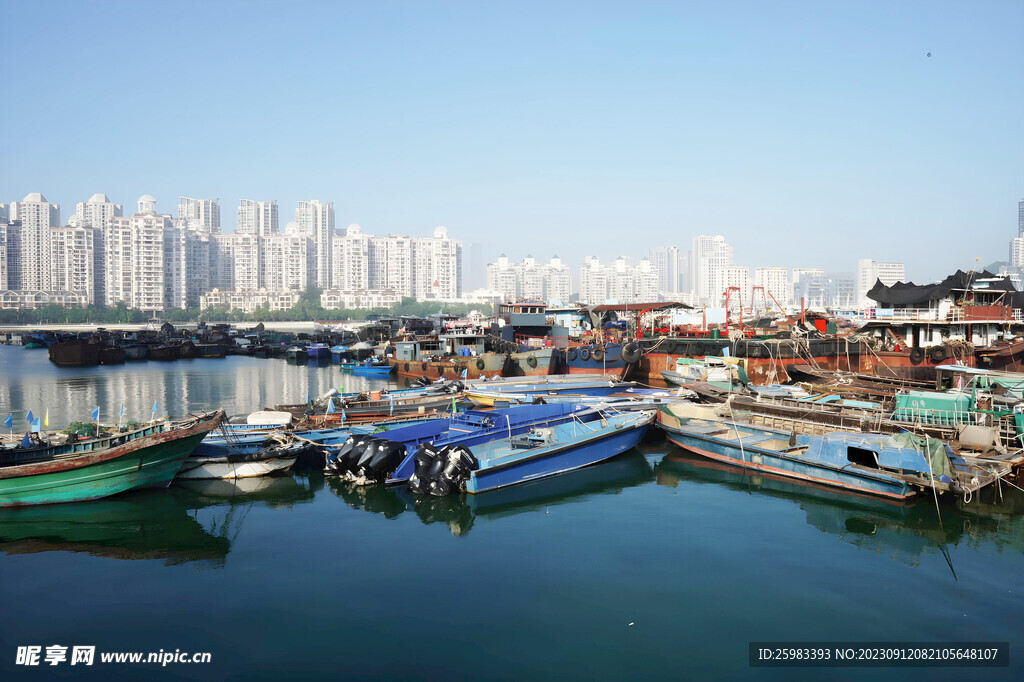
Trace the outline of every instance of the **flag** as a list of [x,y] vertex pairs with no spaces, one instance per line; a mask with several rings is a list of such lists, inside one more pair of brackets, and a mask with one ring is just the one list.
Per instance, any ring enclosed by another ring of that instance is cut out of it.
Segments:
[[340,417],[340,422],[344,422],[346,418],[346,414],[344,408],[341,410]]
[[21,447],[26,449],[30,447],[30,442],[29,433],[26,433],[22,440]]
[[453,395],[452,400],[451,412],[454,414],[457,412],[456,403],[456,399]]
[[327,408],[326,413],[328,415],[334,414],[335,412],[333,399],[329,399]]
[[92,422],[93,421],[98,421],[99,419],[99,408],[98,406],[92,410],[90,414]]
[[37,433],[41,431],[41,418],[36,418],[32,423],[32,431]]
[[154,400],[154,403],[152,407],[152,413],[151,420],[154,419],[156,414],[158,410],[158,402]]
[[393,415],[394,405],[394,397],[389,392],[388,396],[389,402],[389,416]]
[[5,428],[12,429],[13,425],[13,413],[12,413],[5,419],[4,424]]
[[26,418],[27,422],[31,425],[34,420],[34,416],[32,410],[30,409],[28,413]]
[[464,368],[460,374],[460,378],[465,379],[467,378],[468,368]]
[[308,389],[307,388],[306,397],[306,401],[304,401],[308,404],[311,404],[310,393]]
[[48,428],[49,427],[48,416],[48,409],[47,407],[43,423],[44,427]]
[[124,411],[124,403],[122,402],[120,406],[119,417],[119,419],[123,417]]

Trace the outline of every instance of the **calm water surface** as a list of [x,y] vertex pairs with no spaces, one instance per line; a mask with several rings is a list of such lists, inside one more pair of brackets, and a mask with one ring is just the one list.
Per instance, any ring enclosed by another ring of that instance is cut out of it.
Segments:
[[[241,483],[199,482],[88,503],[0,511],[0,679],[64,676],[70,679],[312,679],[401,677],[411,679],[805,679],[838,678],[1019,679],[1024,653],[1024,495],[1015,492],[938,513],[931,501],[902,507],[767,479],[684,456],[670,445],[655,440],[606,464],[517,488],[473,497],[423,499],[390,489],[356,489],[313,473]],[[52,367],[44,352],[0,346],[0,414],[50,411],[51,426],[84,416],[96,405],[114,418],[123,399],[128,417],[147,418],[154,399],[171,415],[220,406],[236,414],[281,402],[297,402],[343,383],[346,391],[370,385],[332,367],[294,367],[282,361],[241,358],[149,363],[75,370]],[[747,666],[747,644],[765,640],[1010,641],[1011,669],[753,669]],[[95,645],[98,651],[209,651],[212,664],[48,666],[46,670],[15,667],[16,647],[29,644]]]

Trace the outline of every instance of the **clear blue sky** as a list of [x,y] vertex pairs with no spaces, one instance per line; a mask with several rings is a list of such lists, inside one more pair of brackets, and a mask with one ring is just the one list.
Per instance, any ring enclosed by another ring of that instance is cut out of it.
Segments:
[[1024,187],[1024,3],[1018,1],[594,2],[73,2],[0,0],[0,203],[38,191],[61,205],[64,221],[94,192],[104,192],[131,212],[140,194],[154,194],[160,211],[175,213],[178,195],[220,198],[225,229],[233,230],[238,199],[278,199],[283,228],[299,199],[334,201],[339,226],[358,221],[367,233],[426,236],[440,223],[465,242],[483,242],[488,255],[559,257],[574,267],[586,256],[645,255],[649,246],[676,245],[685,251],[693,234],[724,234],[736,247],[736,264],[855,270],[856,258],[905,261],[909,277],[920,281],[1006,257]]

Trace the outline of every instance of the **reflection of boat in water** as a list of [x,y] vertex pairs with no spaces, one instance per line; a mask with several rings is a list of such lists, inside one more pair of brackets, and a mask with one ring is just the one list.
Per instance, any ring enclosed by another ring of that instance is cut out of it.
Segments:
[[405,487],[357,486],[337,478],[326,478],[328,487],[354,509],[383,514],[387,518],[394,518],[406,511],[413,511],[423,524],[441,523],[447,525],[454,535],[466,535],[478,518],[498,518],[537,511],[558,505],[580,502],[598,495],[618,493],[625,489],[654,480],[654,473],[646,458],[640,453],[634,450],[606,462],[560,475],[478,495],[463,494],[441,497],[411,494]]
[[315,494],[311,489],[301,484],[292,476],[229,479],[180,479],[175,481],[171,491],[190,509],[199,509],[212,506],[249,504],[259,502],[271,507],[291,506],[297,503],[310,502]]
[[[1018,512],[1024,504],[1024,495],[1018,491],[1004,491],[1003,503],[990,502],[993,491],[967,505],[940,505],[941,518],[932,500],[898,502],[867,495],[856,496],[826,487],[763,474],[752,474],[740,468],[684,453],[665,456],[655,467],[657,484],[675,487],[686,482],[724,486],[739,492],[763,495],[792,502],[805,512],[808,524],[828,535],[834,535],[849,544],[871,551],[883,551],[908,564],[915,565],[922,554],[943,554],[945,545],[955,545],[962,541],[973,542],[988,536],[1001,547],[1006,543],[999,539],[1012,532],[1015,537],[1024,537],[1024,525]],[[1007,529],[1007,524],[1020,525],[1020,530]],[[1024,543],[1016,543],[1019,552]]]
[[206,562],[215,567],[221,566],[230,548],[230,540],[222,535],[207,531],[189,512],[189,507],[167,490],[126,493],[115,498],[67,504],[12,508],[0,510],[0,552],[8,554],[25,554],[50,551],[82,552],[101,557],[130,560],[161,559],[168,565],[196,562]]

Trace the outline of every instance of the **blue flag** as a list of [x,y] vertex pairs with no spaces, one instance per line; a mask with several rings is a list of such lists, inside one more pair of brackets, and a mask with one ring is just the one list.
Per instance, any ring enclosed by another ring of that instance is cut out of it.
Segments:
[[460,378],[465,379],[467,378],[468,368],[464,368],[461,373]]
[[155,400],[152,409],[152,414],[155,415],[158,410],[158,402],[156,401]]
[[8,429],[12,429],[13,425],[13,413],[12,413],[5,419],[4,423],[4,427]]
[[41,418],[36,418],[32,423],[31,427],[33,432],[37,433],[41,432]]
[[340,414],[340,422],[344,422],[346,418],[346,416],[344,408],[343,408]]
[[311,403],[310,394],[309,390],[307,388],[306,397],[306,403],[309,404]]
[[26,449],[30,447],[30,442],[29,433],[26,433],[22,440],[21,447]]
[[28,413],[26,418],[27,422],[31,425],[34,420],[34,416],[32,410],[30,409]]
[[93,421],[98,421],[99,417],[99,407],[97,407],[92,410],[90,414],[92,422]]
[[327,415],[331,415],[335,413],[334,404],[333,399],[328,399],[328,404],[326,412]]
[[120,406],[119,419],[122,417],[123,417],[124,411],[124,403],[122,402]]

